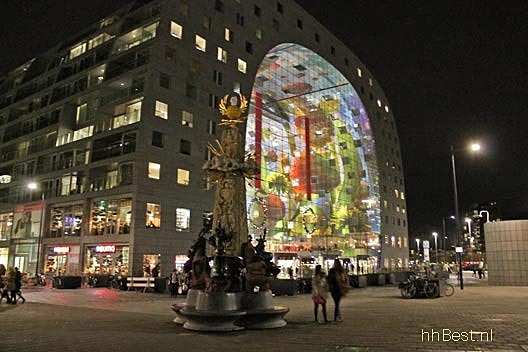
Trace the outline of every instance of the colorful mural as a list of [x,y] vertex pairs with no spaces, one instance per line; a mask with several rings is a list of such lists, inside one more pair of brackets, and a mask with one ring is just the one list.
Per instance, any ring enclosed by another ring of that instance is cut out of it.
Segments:
[[260,177],[252,182],[247,191],[247,199],[250,234],[261,235],[265,227],[270,248],[277,252],[290,252],[324,250],[336,250],[347,256],[365,255],[379,248],[380,217],[376,159],[372,134],[368,116],[357,92],[340,72],[315,52],[295,44],[281,44],[270,51],[263,61],[257,73],[252,93],[246,133],[246,151],[254,154],[261,171]]

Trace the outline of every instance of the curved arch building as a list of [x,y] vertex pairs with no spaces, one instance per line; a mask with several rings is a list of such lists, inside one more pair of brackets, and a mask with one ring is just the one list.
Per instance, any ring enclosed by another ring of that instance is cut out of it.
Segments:
[[217,102],[226,94],[235,91],[249,98],[249,110],[246,128],[246,151],[254,155],[262,173],[246,186],[249,233],[258,237],[266,232],[267,244],[283,268],[336,257],[344,258],[350,270],[360,273],[407,268],[408,264],[408,240],[404,182],[398,135],[389,101],[367,67],[338,39],[294,1],[177,0],[145,1],[137,0],[9,73],[0,84],[0,263],[19,266],[26,272],[45,271],[49,272],[141,275],[145,268],[160,263],[163,275],[185,262],[188,249],[211,209],[213,193],[203,182],[202,164],[211,156],[207,146],[219,137]]

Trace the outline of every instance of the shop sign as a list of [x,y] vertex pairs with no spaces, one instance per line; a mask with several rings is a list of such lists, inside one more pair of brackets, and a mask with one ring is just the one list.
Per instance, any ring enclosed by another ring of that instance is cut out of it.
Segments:
[[64,254],[69,252],[70,251],[70,247],[68,246],[63,246],[61,247],[53,247],[53,252],[59,254]]
[[114,253],[115,251],[115,245],[98,245],[97,247],[96,245],[95,251],[98,253]]

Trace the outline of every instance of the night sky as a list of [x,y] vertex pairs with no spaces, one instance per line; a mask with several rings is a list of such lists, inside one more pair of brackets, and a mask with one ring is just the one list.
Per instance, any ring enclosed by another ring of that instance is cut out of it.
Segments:
[[[453,214],[453,186],[451,174],[449,147],[463,148],[470,140],[479,140],[484,147],[479,157],[456,153],[461,215],[474,204],[497,200],[502,214],[491,214],[492,218],[506,218],[528,212],[528,144],[524,136],[528,133],[528,73],[528,1],[457,1],[297,0],[306,9],[340,38],[370,70],[385,91],[395,117],[400,139],[405,178],[410,238],[441,230],[442,218]],[[0,16],[0,76],[115,10],[131,0],[7,0],[2,5]]]

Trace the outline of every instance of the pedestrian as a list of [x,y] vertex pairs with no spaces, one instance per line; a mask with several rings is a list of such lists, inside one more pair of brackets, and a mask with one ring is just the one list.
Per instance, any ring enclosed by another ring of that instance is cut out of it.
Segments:
[[16,290],[17,292],[16,285],[16,272],[14,268],[10,267],[6,275],[6,288],[10,295],[8,302],[12,304],[16,304],[17,299],[16,298]]
[[152,276],[155,277],[155,278],[159,276],[160,270],[160,265],[158,264],[156,264],[154,268],[152,270]]
[[334,266],[330,270],[328,276],[328,282],[329,290],[332,296],[334,303],[334,321],[341,322],[342,320],[340,309],[340,302],[342,297],[347,293],[350,288],[346,274],[340,260],[335,258],[334,262]]
[[315,268],[315,272],[312,278],[312,298],[314,302],[314,314],[315,322],[318,323],[318,308],[321,304],[322,313],[325,324],[330,322],[327,318],[326,303],[328,295],[328,284],[326,276],[321,269],[321,265],[317,265]]
[[7,271],[5,266],[3,265],[5,264],[0,264],[0,278],[4,276],[5,275]]
[[171,296],[176,296],[178,293],[179,285],[180,287],[179,281],[179,277],[180,275],[177,269],[174,269],[169,279],[169,286],[171,294]]
[[20,299],[22,299],[22,303],[25,303],[25,299],[22,295],[21,289],[22,283],[22,277],[21,273],[18,268],[19,267],[15,267],[15,289],[16,287],[15,295],[14,300],[15,298],[15,304],[18,300],[19,299],[15,296],[19,296]]

